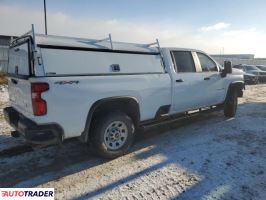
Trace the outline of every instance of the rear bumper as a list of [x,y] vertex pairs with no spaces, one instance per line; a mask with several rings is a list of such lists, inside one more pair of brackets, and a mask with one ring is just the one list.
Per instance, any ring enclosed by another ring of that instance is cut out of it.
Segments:
[[11,107],[8,107],[4,108],[4,116],[7,122],[21,135],[28,141],[35,144],[46,144],[46,145],[50,144],[61,143],[62,141],[63,131],[61,127],[59,125],[55,124],[49,124],[39,125],[26,117]]

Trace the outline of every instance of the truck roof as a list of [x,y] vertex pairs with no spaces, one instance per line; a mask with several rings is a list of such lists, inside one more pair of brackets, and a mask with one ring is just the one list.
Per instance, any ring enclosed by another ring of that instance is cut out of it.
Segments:
[[204,51],[196,49],[190,48],[175,47],[165,47],[161,49],[168,49],[172,51],[190,51],[201,52],[206,53]]

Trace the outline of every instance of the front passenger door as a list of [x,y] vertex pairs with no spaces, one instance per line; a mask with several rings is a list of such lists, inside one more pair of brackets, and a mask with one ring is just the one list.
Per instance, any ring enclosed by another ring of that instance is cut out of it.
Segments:
[[201,76],[201,80],[202,80],[200,84],[201,89],[202,97],[203,102],[201,102],[202,107],[213,105],[221,103],[224,99],[225,93],[226,92],[225,87],[225,80],[222,78],[217,65],[209,56],[201,52],[196,52],[201,70],[201,72],[199,72],[199,76]]

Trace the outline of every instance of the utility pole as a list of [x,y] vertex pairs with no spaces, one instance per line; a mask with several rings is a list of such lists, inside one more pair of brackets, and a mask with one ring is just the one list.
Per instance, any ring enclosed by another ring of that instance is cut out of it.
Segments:
[[44,0],[44,10],[45,24],[45,35],[47,35],[47,25],[46,12],[46,0]]

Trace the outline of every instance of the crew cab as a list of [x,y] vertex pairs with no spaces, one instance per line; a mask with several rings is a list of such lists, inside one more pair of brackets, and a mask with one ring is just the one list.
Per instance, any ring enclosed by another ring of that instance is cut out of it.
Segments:
[[161,48],[158,41],[150,44],[140,44],[113,42],[110,35],[105,39],[99,40],[35,34],[33,26],[31,31],[13,41],[10,46],[8,67],[7,71],[10,106],[4,109],[5,118],[16,131],[11,134],[15,136],[23,135],[30,143],[45,144],[60,143],[69,138],[77,137],[82,141],[87,143],[98,155],[109,158],[120,156],[128,151],[139,128],[147,127],[177,118],[181,118],[189,115],[190,111],[203,110],[214,108],[223,108],[226,117],[234,117],[237,109],[237,98],[242,96],[244,87],[243,74],[238,70],[232,70],[231,62],[225,62],[224,68],[203,51],[193,49],[175,48]]

